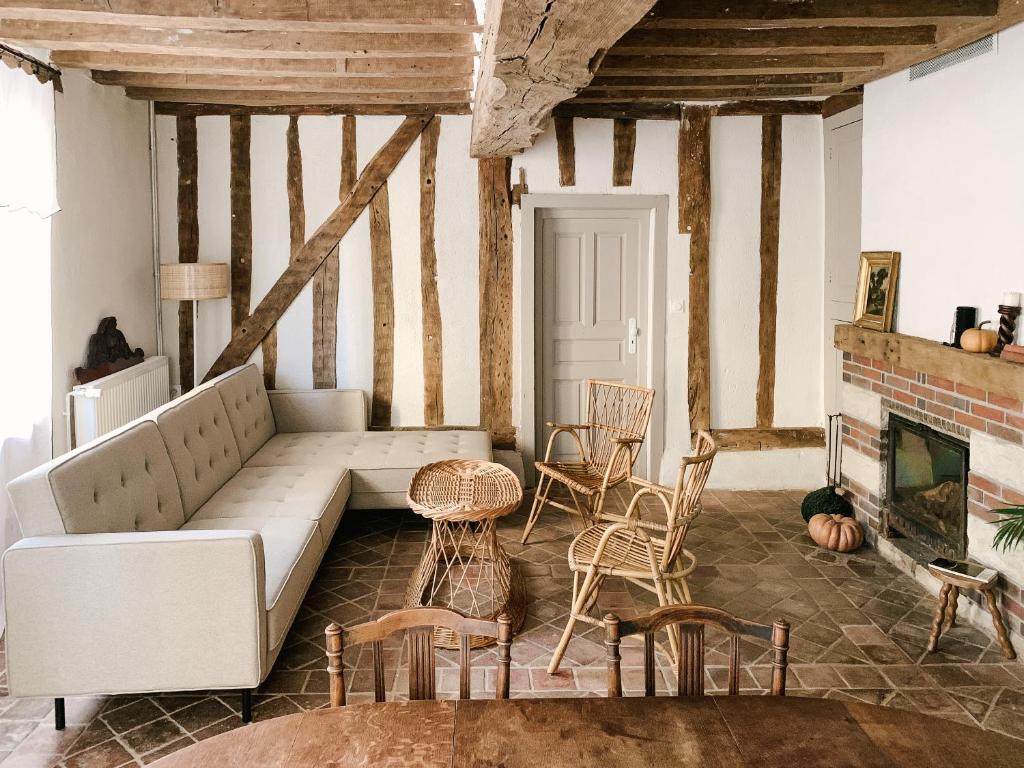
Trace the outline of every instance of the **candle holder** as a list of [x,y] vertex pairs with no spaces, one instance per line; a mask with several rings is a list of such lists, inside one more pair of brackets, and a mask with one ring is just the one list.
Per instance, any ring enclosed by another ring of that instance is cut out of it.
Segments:
[[1021,307],[1002,304],[997,308],[1000,315],[998,337],[997,343],[995,347],[990,353],[993,357],[998,357],[1006,345],[1013,343],[1016,327],[1017,319],[1021,313]]

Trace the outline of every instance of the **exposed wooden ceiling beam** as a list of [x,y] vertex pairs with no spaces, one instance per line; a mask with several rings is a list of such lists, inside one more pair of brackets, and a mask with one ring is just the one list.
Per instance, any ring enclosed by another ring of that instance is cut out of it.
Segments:
[[416,115],[469,114],[469,104],[426,104],[404,105],[344,104],[286,104],[276,105],[270,104],[258,105],[214,104],[179,102],[154,102],[154,108],[157,115],[189,116],[212,115],[292,115]]
[[[815,94],[814,88],[806,86],[792,86],[790,87],[774,87],[718,88],[711,92],[698,89],[672,88],[636,91],[629,100],[639,102],[652,101],[656,102],[667,101],[695,101],[713,99],[748,99],[810,96]],[[622,101],[623,95],[620,91],[587,88],[583,90],[573,101],[577,103],[594,103],[605,102],[614,103]]]
[[227,103],[251,106],[270,105],[335,104],[364,105],[369,104],[390,105],[442,104],[446,103],[467,105],[469,101],[469,91],[369,93],[301,91],[254,91],[203,89],[142,88],[130,87],[125,89],[129,98],[154,101],[223,104]]
[[[247,30],[300,32],[321,31],[360,33],[471,33],[480,30],[477,25],[467,23],[466,19],[420,16],[415,18],[390,20],[383,19],[307,20],[246,19],[223,17],[194,17],[152,13],[162,8],[151,8],[149,13],[139,14],[128,13],[18,7],[11,7],[12,0],[0,0],[0,18],[15,20],[67,23],[97,23],[135,27],[146,26],[173,26],[181,28],[228,31],[243,31]],[[173,8],[174,3],[165,3],[162,9]]]
[[524,3],[517,0],[489,0],[479,78],[476,89],[470,154],[476,157],[508,156],[531,146],[557,104],[572,96],[589,83],[607,49],[640,20],[653,4],[653,0],[548,0],[544,3]]
[[[611,103],[581,103],[574,99],[561,104],[553,110],[557,117],[571,117],[609,119],[623,118],[657,120],[680,120],[682,106],[679,102]],[[728,102],[714,106],[714,114],[718,116],[738,116],[771,114],[808,115],[816,115],[821,114],[824,102],[815,100],[779,100],[767,99]]]
[[720,53],[732,51],[765,54],[812,50],[845,52],[887,49],[903,46],[921,46],[934,44],[936,40],[936,27],[932,25],[885,27],[817,27],[750,29],[716,28],[698,29],[635,29],[621,38],[611,51],[612,55],[636,53],[659,54],[683,54]]
[[681,114],[681,105],[676,102],[660,102],[578,103],[574,98],[558,105],[553,111],[554,117],[613,119],[672,120],[679,121]]
[[885,60],[882,53],[845,53],[833,54],[744,55],[727,54],[696,56],[606,56],[600,71],[601,75],[653,73],[651,74],[778,74],[787,73],[872,71],[883,65]]
[[690,28],[711,25],[758,26],[816,24],[826,21],[831,25],[883,23],[914,23],[954,17],[979,17],[995,15],[999,0],[733,0],[725,4],[719,0],[660,0],[648,15],[644,26],[668,27],[678,25]]
[[618,75],[610,72],[606,73],[602,70],[591,82],[589,87],[625,91],[646,90],[670,87],[708,88],[763,85],[802,85],[839,83],[843,82],[843,74],[839,72],[816,72],[777,74],[709,75],[658,75],[654,74]]
[[56,50],[51,53],[52,61],[62,67],[112,71],[126,71],[160,73],[227,75],[245,73],[268,75],[333,75],[351,77],[434,77],[440,75],[473,75],[474,57],[332,58],[313,58],[302,56],[287,58],[266,58],[255,54],[249,57],[231,56],[134,53],[121,51],[107,52]]
[[[868,73],[853,73],[847,80],[846,85],[859,85],[899,71],[937,56],[1024,21],[1024,0],[999,0],[998,9],[995,15],[980,20],[957,20],[940,27],[939,39],[936,45],[918,49],[903,49],[886,55],[885,64],[876,70]],[[838,93],[841,89],[837,89],[832,93]]]
[[351,24],[396,23],[430,26],[446,26],[456,22],[466,25],[476,25],[476,13],[473,0],[334,0],[327,2],[320,0],[165,0],[0,0],[0,8],[23,10],[27,12],[69,12],[103,14],[110,16],[145,16],[176,17],[224,21],[239,20],[263,22],[338,22]]
[[474,51],[472,35],[448,33],[407,33],[385,34],[310,31],[302,32],[251,30],[226,31],[150,26],[136,27],[117,24],[77,23],[7,19],[0,17],[0,38],[56,49],[113,51],[121,50],[145,53],[168,53],[196,50],[231,55],[252,55],[256,52],[267,57],[292,57],[296,55],[337,57],[384,56],[463,56]]
[[137,72],[116,72],[94,71],[93,78],[97,83],[127,87],[153,88],[241,90],[289,90],[313,92],[373,93],[437,91],[458,91],[466,95],[472,87],[471,77],[463,76],[449,76],[404,78],[396,77],[382,78],[342,77],[318,75],[306,76],[268,76],[257,74],[246,75],[160,74]]

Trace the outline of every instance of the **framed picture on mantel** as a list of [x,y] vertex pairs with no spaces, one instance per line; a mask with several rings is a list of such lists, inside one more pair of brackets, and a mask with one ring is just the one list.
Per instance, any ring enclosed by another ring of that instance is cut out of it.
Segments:
[[859,326],[885,332],[891,332],[898,284],[900,253],[892,251],[877,251],[861,253],[855,309],[854,323]]

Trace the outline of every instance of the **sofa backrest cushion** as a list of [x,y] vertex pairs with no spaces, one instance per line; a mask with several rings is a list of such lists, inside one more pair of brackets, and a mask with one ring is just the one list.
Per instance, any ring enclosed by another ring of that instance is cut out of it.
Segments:
[[278,390],[269,392],[270,403],[274,413],[276,428],[279,433],[314,432],[363,432],[369,428],[365,393],[361,390],[320,389],[316,390]]
[[255,365],[249,364],[229,372],[214,381],[214,388],[220,393],[239,451],[241,460],[243,464],[257,452],[276,432],[275,421],[261,372]]
[[175,530],[185,523],[185,518],[177,480],[166,446],[156,425],[150,421],[139,421],[63,456],[12,482],[10,491],[24,536],[34,536],[64,533],[80,534]]
[[213,387],[200,389],[173,402],[155,412],[156,421],[167,448],[178,481],[185,517],[189,518],[222,486],[241,468],[239,450],[224,405],[218,392]]

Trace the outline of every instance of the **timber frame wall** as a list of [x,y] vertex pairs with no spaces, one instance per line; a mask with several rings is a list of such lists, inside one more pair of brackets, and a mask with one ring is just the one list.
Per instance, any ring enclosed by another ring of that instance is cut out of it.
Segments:
[[[307,283],[313,282],[312,372],[314,388],[336,387],[338,304],[342,237],[365,207],[370,215],[371,284],[365,287],[373,296],[373,385],[371,397],[371,428],[392,428],[391,404],[395,372],[394,349],[394,295],[387,177],[419,138],[420,199],[419,204],[420,283],[422,303],[424,394],[423,426],[445,426],[442,359],[443,329],[437,288],[437,258],[434,227],[437,148],[443,116],[410,116],[357,176],[356,116],[346,114],[342,120],[339,205],[318,230],[306,240],[298,114],[290,114],[286,135],[286,170],[291,251],[288,266],[257,306],[251,307],[252,247],[251,114],[230,115],[231,340],[208,372],[193,370],[194,333],[191,303],[179,304],[179,370],[183,391],[189,390],[197,374],[208,379],[248,360],[257,347],[262,347],[265,385],[270,389],[276,387],[277,321]],[[495,447],[515,447],[516,431],[512,424],[512,235],[509,160],[478,160],[480,251],[480,359],[481,427],[490,430]],[[176,115],[178,258],[182,263],[199,260],[199,207],[196,114]]]
[[[761,104],[739,102],[716,106],[687,106],[679,115],[679,231],[690,235],[689,340],[686,393],[691,431],[711,429],[723,451],[747,451],[822,446],[824,433],[820,426],[784,427],[775,426],[775,361],[783,114],[808,114],[807,102],[777,102],[774,113]],[[393,428],[392,401],[395,380],[394,337],[395,306],[388,176],[419,138],[419,248],[424,388],[422,426],[447,426],[444,409],[443,326],[437,288],[437,249],[434,230],[438,142],[443,122],[442,116],[410,116],[358,176],[355,144],[356,116],[343,116],[337,210],[306,240],[297,114],[288,116],[286,166],[291,253],[289,266],[255,309],[251,306],[252,250],[251,114],[230,115],[232,338],[206,378],[245,362],[256,348],[262,345],[266,385],[275,386],[276,322],[309,280],[313,282],[312,358],[314,387],[336,387],[337,332],[339,313],[339,265],[345,254],[340,239],[364,208],[369,212],[371,279],[365,290],[373,296],[373,369],[371,427]],[[715,429],[711,419],[712,383],[710,309],[711,173],[711,124],[716,117],[754,114],[762,120],[761,157],[760,273],[756,420],[748,429]],[[517,432],[512,416],[513,298],[511,209],[526,188],[524,179],[513,189],[508,157],[476,160],[479,210],[479,337],[480,427],[491,432],[495,447],[515,448]],[[177,117],[179,259],[198,258],[195,114]],[[637,118],[615,114],[612,135],[612,185],[632,185]],[[563,115],[554,119],[559,182],[563,187],[575,185],[574,117]],[[181,307],[180,350],[193,348],[192,310]],[[190,381],[190,355],[181,355],[182,381]]]

